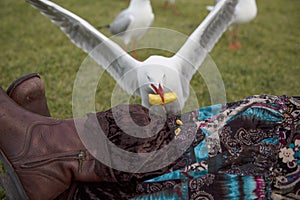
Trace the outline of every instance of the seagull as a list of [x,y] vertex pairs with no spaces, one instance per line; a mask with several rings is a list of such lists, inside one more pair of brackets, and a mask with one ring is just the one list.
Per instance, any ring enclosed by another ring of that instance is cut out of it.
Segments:
[[151,5],[150,0],[131,0],[129,4],[128,8],[120,12],[109,26],[109,32],[114,35],[116,35],[122,39],[127,49],[130,42],[132,44],[132,48],[134,52],[133,52],[136,58],[135,52],[137,41],[141,39],[151,25],[154,19],[154,16]]
[[167,9],[169,4],[170,4],[170,6],[173,11],[176,15],[180,15],[180,14],[177,10],[175,4],[175,0],[165,0],[164,3],[163,8],[166,9]]
[[[256,0],[239,0],[238,4],[235,9],[234,18],[232,22],[232,26],[229,28],[228,37],[229,49],[236,49],[241,48],[241,45],[238,39],[238,35],[239,27],[242,24],[247,23],[253,20],[257,15],[257,7]],[[209,6],[205,7],[210,11],[214,9],[214,6]],[[218,4],[221,0],[216,0],[214,4]],[[233,40],[234,37],[234,42]]]
[[[173,56],[167,57],[156,55],[152,55],[143,61],[136,60],[117,44],[104,35],[90,24],[78,16],[50,1],[46,0],[25,0],[38,9],[41,13],[50,18],[53,23],[59,26],[72,42],[84,51],[110,74],[120,86],[124,90],[129,94],[140,96],[142,105],[149,108],[161,106],[166,114],[177,114],[182,111],[190,93],[189,86],[191,79],[208,54],[228,27],[232,20],[234,11],[238,0],[224,0],[216,5],[215,9],[209,13],[199,26],[195,29],[185,42]],[[149,101],[149,94],[159,95],[164,104],[164,94],[168,92],[172,92],[176,93],[177,97],[175,101],[162,105],[152,105]]]

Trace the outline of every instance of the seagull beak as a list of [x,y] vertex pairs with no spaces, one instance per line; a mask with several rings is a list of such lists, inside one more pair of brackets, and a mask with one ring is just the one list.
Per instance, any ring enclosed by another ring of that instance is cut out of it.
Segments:
[[161,85],[162,84],[158,84],[158,87],[157,87],[153,84],[151,84],[151,88],[155,91],[154,92],[160,96],[162,100],[162,104],[163,106],[165,102],[164,97],[163,89]]

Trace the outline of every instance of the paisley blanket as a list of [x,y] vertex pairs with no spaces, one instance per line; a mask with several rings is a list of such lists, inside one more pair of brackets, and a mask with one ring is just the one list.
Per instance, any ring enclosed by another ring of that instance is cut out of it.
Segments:
[[[117,181],[112,183],[76,183],[73,187],[72,199],[138,199],[142,200],[153,199],[246,199],[300,199],[300,102],[291,97],[285,96],[260,95],[249,97],[237,102],[233,102],[220,105],[215,105],[198,109],[183,115],[169,116],[165,125],[158,136],[153,136],[145,142],[151,145],[141,145],[146,141],[140,142],[130,137],[122,136],[115,126],[110,112],[97,115],[99,122],[110,121],[108,125],[100,125],[108,128],[106,135],[116,144],[134,152],[145,151],[143,148],[148,148],[146,151],[152,151],[171,141],[175,141],[179,148],[189,142],[189,148],[174,162],[165,168],[151,172],[139,174],[132,174],[114,170]],[[142,120],[147,113],[139,115],[138,119]],[[166,159],[170,156],[166,153]]]

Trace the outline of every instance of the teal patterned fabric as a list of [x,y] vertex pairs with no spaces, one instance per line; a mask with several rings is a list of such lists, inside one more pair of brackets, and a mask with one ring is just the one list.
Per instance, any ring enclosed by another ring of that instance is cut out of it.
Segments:
[[[186,168],[177,170],[146,181],[139,185],[138,191],[143,194],[131,199],[139,199],[143,200],[154,199],[300,199],[300,130],[299,126],[300,114],[300,103],[292,98],[284,96],[280,97],[268,95],[261,95],[259,96],[252,96],[238,102],[230,103],[223,105],[216,105],[199,109],[198,121],[195,122],[200,130],[205,135],[205,139],[196,145],[193,150],[196,157],[195,162]],[[169,183],[173,187],[165,188],[160,186]]]
[[[160,148],[170,140],[175,141],[178,149],[188,145],[188,149],[173,163],[163,169],[143,174],[134,174],[113,170],[117,182],[101,183],[79,183],[74,190],[74,195],[71,199],[119,199],[160,200],[196,200],[203,199],[210,200],[217,199],[238,200],[242,199],[251,200],[256,199],[260,200],[269,199],[300,199],[300,102],[292,97],[267,95],[259,95],[246,98],[240,101],[201,108],[182,115],[169,116],[164,127],[157,136],[149,139],[145,149],[144,142],[128,137],[116,126],[110,112],[102,113],[98,116],[98,121],[107,123],[107,135],[126,150],[143,151],[152,151]],[[137,111],[131,116],[137,116],[137,120],[144,120],[147,125],[146,110],[136,105],[131,107]],[[118,112],[126,124],[126,114],[122,114],[121,106]],[[181,131],[178,135],[173,133],[181,127]],[[184,125],[175,122],[180,118]],[[165,158],[173,155],[166,153]],[[88,127],[93,127],[87,123]]]

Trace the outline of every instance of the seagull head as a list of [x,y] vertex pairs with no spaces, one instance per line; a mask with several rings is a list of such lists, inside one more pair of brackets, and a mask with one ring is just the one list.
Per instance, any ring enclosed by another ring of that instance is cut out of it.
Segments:
[[179,82],[177,78],[178,76],[178,72],[167,65],[166,62],[169,61],[165,58],[162,58],[157,56],[152,56],[146,60],[144,64],[137,68],[137,75],[139,87],[139,91],[142,99],[142,104],[147,107],[156,106],[162,106],[166,108],[165,106],[169,107],[169,103],[171,103],[177,99],[177,84],[172,84]]
[[162,85],[160,83],[157,85],[156,85],[152,83],[151,85],[150,83],[150,86],[154,93],[159,95],[160,96],[162,101],[162,105],[166,104],[165,103],[164,96],[164,91]]
[[164,105],[165,101],[164,94],[165,91],[164,84],[166,81],[166,76],[163,70],[159,68],[152,68],[152,70],[149,70],[149,68],[145,70],[144,77],[145,75],[144,83],[145,87],[146,85],[145,92],[146,90],[148,94],[152,94],[159,95],[159,96],[161,99],[162,104]]

